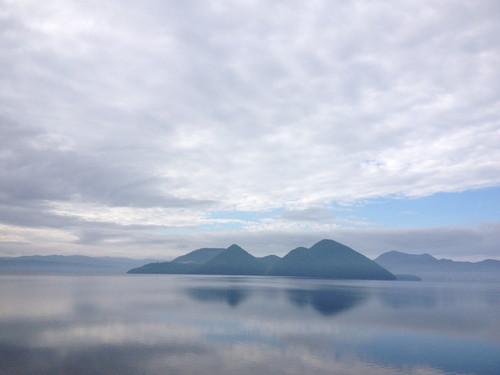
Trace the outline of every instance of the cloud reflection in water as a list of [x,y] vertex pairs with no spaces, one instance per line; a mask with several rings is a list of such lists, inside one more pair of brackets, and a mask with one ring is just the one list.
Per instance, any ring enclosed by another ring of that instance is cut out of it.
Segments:
[[[2,277],[0,291],[3,303],[0,307],[0,368],[2,375],[33,373],[42,374],[153,374],[251,374],[260,373],[287,374],[417,374],[434,375],[467,372],[493,375],[500,348],[500,328],[494,303],[500,292],[496,286],[465,284],[460,286],[388,282],[354,282],[277,278],[239,278],[176,276],[112,277],[63,277],[41,276],[27,279],[20,277]],[[442,353],[452,353],[460,362]]]

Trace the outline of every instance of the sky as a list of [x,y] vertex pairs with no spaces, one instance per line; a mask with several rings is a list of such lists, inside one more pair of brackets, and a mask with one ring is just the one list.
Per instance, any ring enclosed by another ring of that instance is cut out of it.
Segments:
[[256,256],[272,254],[283,255],[299,245],[309,247],[325,237],[339,241],[371,258],[391,250],[462,260],[500,259],[500,4],[497,0],[321,1],[228,0],[200,1],[148,0],[142,1],[0,0],[0,256],[47,254],[135,257],[166,260],[201,247],[227,247],[235,242]]

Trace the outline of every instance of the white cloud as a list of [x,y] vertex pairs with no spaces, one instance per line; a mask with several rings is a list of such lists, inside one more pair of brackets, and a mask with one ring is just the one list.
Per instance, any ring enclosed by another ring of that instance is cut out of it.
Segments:
[[[3,57],[0,92],[3,142],[0,199],[10,212],[26,209],[29,201],[40,217],[54,214],[53,207],[65,205],[65,216],[130,225],[197,226],[213,210],[269,211],[323,209],[333,202],[394,195],[411,197],[500,185],[500,174],[499,71],[500,59],[498,5],[494,0],[473,3],[414,1],[395,5],[376,2],[317,1],[280,4],[223,1],[216,3],[162,2],[153,0],[141,3],[127,2],[86,3],[59,1],[2,1],[0,51]],[[163,221],[157,219],[155,208],[176,211]],[[275,228],[293,224],[274,221]]]

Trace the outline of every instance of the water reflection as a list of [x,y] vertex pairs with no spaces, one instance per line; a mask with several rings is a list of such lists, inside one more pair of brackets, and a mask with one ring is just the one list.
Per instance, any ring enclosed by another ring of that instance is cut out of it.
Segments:
[[[327,289],[297,289],[288,289],[283,291],[292,306],[302,308],[310,306],[316,311],[325,316],[333,316],[353,308],[364,300],[367,296],[366,292],[362,289],[345,288]],[[186,289],[187,295],[196,300],[204,302],[217,302],[226,304],[231,307],[236,307],[251,296],[257,294],[265,298],[265,290],[251,292],[247,289],[236,287],[221,288],[215,287],[194,287]],[[271,300],[277,297],[272,294],[266,296]],[[273,303],[272,300],[267,302]]]
[[386,282],[349,282],[278,278],[236,278],[161,276],[117,277],[52,277],[48,276],[0,278],[0,371],[1,375],[38,374],[185,374],[323,374],[445,375],[462,373],[496,375],[500,366],[500,324],[495,303],[500,295],[500,286],[476,284],[447,285]]
[[310,306],[323,315],[328,316],[332,316],[351,309],[362,302],[366,297],[366,292],[361,289],[346,289],[342,288],[340,289],[309,290],[301,289],[290,289],[286,291],[289,301],[294,305],[301,308],[306,306]]
[[99,345],[69,349],[61,351],[61,348],[46,347],[42,348],[34,348],[9,345],[0,345],[0,367],[3,375],[33,374],[42,375],[67,374],[75,375],[122,374],[146,374],[153,373],[161,374],[162,369],[155,363],[159,357],[164,361],[175,358],[180,355],[194,358],[203,354],[207,351],[202,345],[188,346],[177,343],[170,345],[157,345],[150,347],[134,344],[112,345]]
[[437,298],[434,290],[430,289],[419,290],[412,293],[403,293],[399,290],[388,289],[384,289],[379,292],[380,301],[388,307],[395,309],[420,308],[424,308],[431,309],[436,306]]
[[241,288],[232,287],[228,288],[202,287],[198,287],[196,288],[191,288],[187,289],[187,294],[191,297],[195,299],[200,301],[217,302],[222,302],[232,307],[236,307],[243,301],[248,298],[250,294],[249,291]]

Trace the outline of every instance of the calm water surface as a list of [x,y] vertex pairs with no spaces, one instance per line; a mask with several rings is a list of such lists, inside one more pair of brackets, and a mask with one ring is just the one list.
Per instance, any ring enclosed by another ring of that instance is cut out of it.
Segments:
[[0,374],[94,375],[99,374],[241,374],[411,374],[426,375],[449,374],[500,374],[500,284],[354,281],[333,281],[269,277],[242,277],[163,275],[85,276],[48,276],[2,275],[0,281]]

